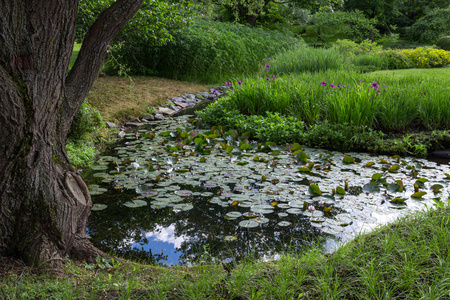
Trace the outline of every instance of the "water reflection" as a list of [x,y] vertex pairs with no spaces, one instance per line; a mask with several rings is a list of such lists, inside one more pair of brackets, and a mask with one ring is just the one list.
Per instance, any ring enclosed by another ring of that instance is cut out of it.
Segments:
[[[280,253],[298,251],[307,247],[321,235],[320,231],[312,226],[307,217],[300,218],[296,215],[278,216],[279,210],[274,209],[270,221],[255,228],[244,228],[239,226],[239,222],[224,218],[230,209],[208,203],[217,193],[208,197],[196,196],[189,199],[193,204],[193,209],[186,211],[178,211],[171,208],[155,209],[148,205],[130,210],[122,205],[139,195],[127,189],[119,192],[112,190],[107,193],[93,196],[94,201],[109,205],[107,209],[97,212],[93,212],[89,220],[89,233],[93,238],[93,242],[103,250],[127,256],[168,265],[189,265],[203,259],[220,261],[229,258],[238,261],[249,256],[255,257],[270,256]],[[293,226],[281,227],[277,225],[280,221],[287,221],[292,222]],[[249,211],[249,209],[236,208],[242,212]],[[226,241],[227,237],[233,237],[231,241]]]

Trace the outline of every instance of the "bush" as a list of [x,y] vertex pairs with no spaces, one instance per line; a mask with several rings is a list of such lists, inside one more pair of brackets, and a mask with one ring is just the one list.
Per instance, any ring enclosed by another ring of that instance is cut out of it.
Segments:
[[445,36],[440,38],[436,41],[436,45],[442,49],[448,51],[450,51],[450,36]]
[[198,20],[181,30],[173,32],[173,41],[158,47],[149,47],[144,43],[139,44],[138,41],[134,41],[133,48],[127,48],[125,44],[112,49],[112,54],[118,59],[118,63],[128,66],[131,74],[148,75],[149,74],[172,79],[187,79],[210,83],[214,83],[240,75],[253,73],[258,70],[262,59],[301,45],[302,41],[284,33],[260,29],[253,29],[243,25],[208,21]]
[[81,106],[76,115],[69,131],[69,136],[68,134],[69,139],[76,140],[81,139],[85,135],[94,132],[105,125],[102,117],[99,111],[95,108],[89,105],[88,101],[84,101]]
[[373,42],[369,40],[364,40],[360,43],[357,43],[353,41],[348,39],[345,39],[341,40],[339,38],[333,46],[333,48],[338,50],[346,54],[352,55],[356,55],[372,53],[377,53],[381,51],[382,50],[382,46],[376,44],[378,43],[374,42]]
[[437,9],[433,10],[426,15],[420,19],[409,29],[408,34],[408,38],[412,41],[416,41],[424,43],[435,44],[435,43],[439,37],[448,33],[450,29],[450,22],[449,18],[450,12],[450,7],[445,9]]
[[361,42],[370,38],[372,34],[373,38],[379,38],[379,31],[375,28],[376,20],[374,19],[369,19],[359,10],[348,12],[343,11],[327,12],[318,12],[312,16],[311,23],[308,27],[312,30],[318,33],[318,39],[324,41],[330,36],[343,35],[357,42]]
[[430,48],[424,48],[418,47],[420,48],[403,50],[399,53],[405,53],[414,63],[418,68],[438,67],[442,67],[450,64],[450,52],[445,50]]
[[388,63],[388,69],[392,70],[393,69],[403,69],[414,68],[415,66],[414,62],[412,60],[406,53],[398,51],[399,50],[385,50],[381,52],[380,51],[380,55],[386,58]]

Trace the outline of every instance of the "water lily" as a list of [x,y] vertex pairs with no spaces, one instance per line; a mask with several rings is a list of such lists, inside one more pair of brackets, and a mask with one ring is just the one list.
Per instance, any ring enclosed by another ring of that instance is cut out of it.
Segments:
[[308,210],[311,212],[315,211],[315,207],[313,205],[309,205],[311,206],[308,206]]

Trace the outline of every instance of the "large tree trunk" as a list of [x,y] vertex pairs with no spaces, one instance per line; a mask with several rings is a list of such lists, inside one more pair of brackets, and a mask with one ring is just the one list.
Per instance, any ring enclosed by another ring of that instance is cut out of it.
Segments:
[[73,119],[94,81],[112,40],[139,8],[144,0],[118,0],[101,15],[88,34],[74,66],[68,75],[67,72],[74,41],[78,0],[51,0],[43,2],[39,0],[0,0],[0,214],[0,254],[12,254],[20,257],[30,264],[39,265],[46,264],[58,267],[61,257],[71,253],[83,259],[91,259],[100,253],[86,241],[86,224],[92,204],[87,187],[81,178],[70,165],[65,150],[67,134]]

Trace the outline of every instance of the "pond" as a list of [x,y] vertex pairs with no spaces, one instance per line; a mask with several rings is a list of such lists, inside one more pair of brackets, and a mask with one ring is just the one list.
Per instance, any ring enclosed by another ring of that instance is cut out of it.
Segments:
[[448,164],[439,164],[423,159],[395,156],[375,156],[363,153],[344,153],[304,147],[298,144],[278,145],[271,143],[259,143],[250,139],[248,134],[231,131],[225,132],[221,126],[205,130],[198,129],[190,116],[180,116],[127,134],[124,139],[98,160],[92,170],[84,177],[89,187],[94,204],[87,228],[94,244],[105,251],[123,255],[130,258],[168,265],[190,265],[205,261],[240,261],[247,257],[272,259],[281,254],[293,254],[321,242],[330,252],[337,243],[347,241],[357,234],[404,216],[416,210],[432,207],[438,201],[447,201],[449,191],[450,169]]

